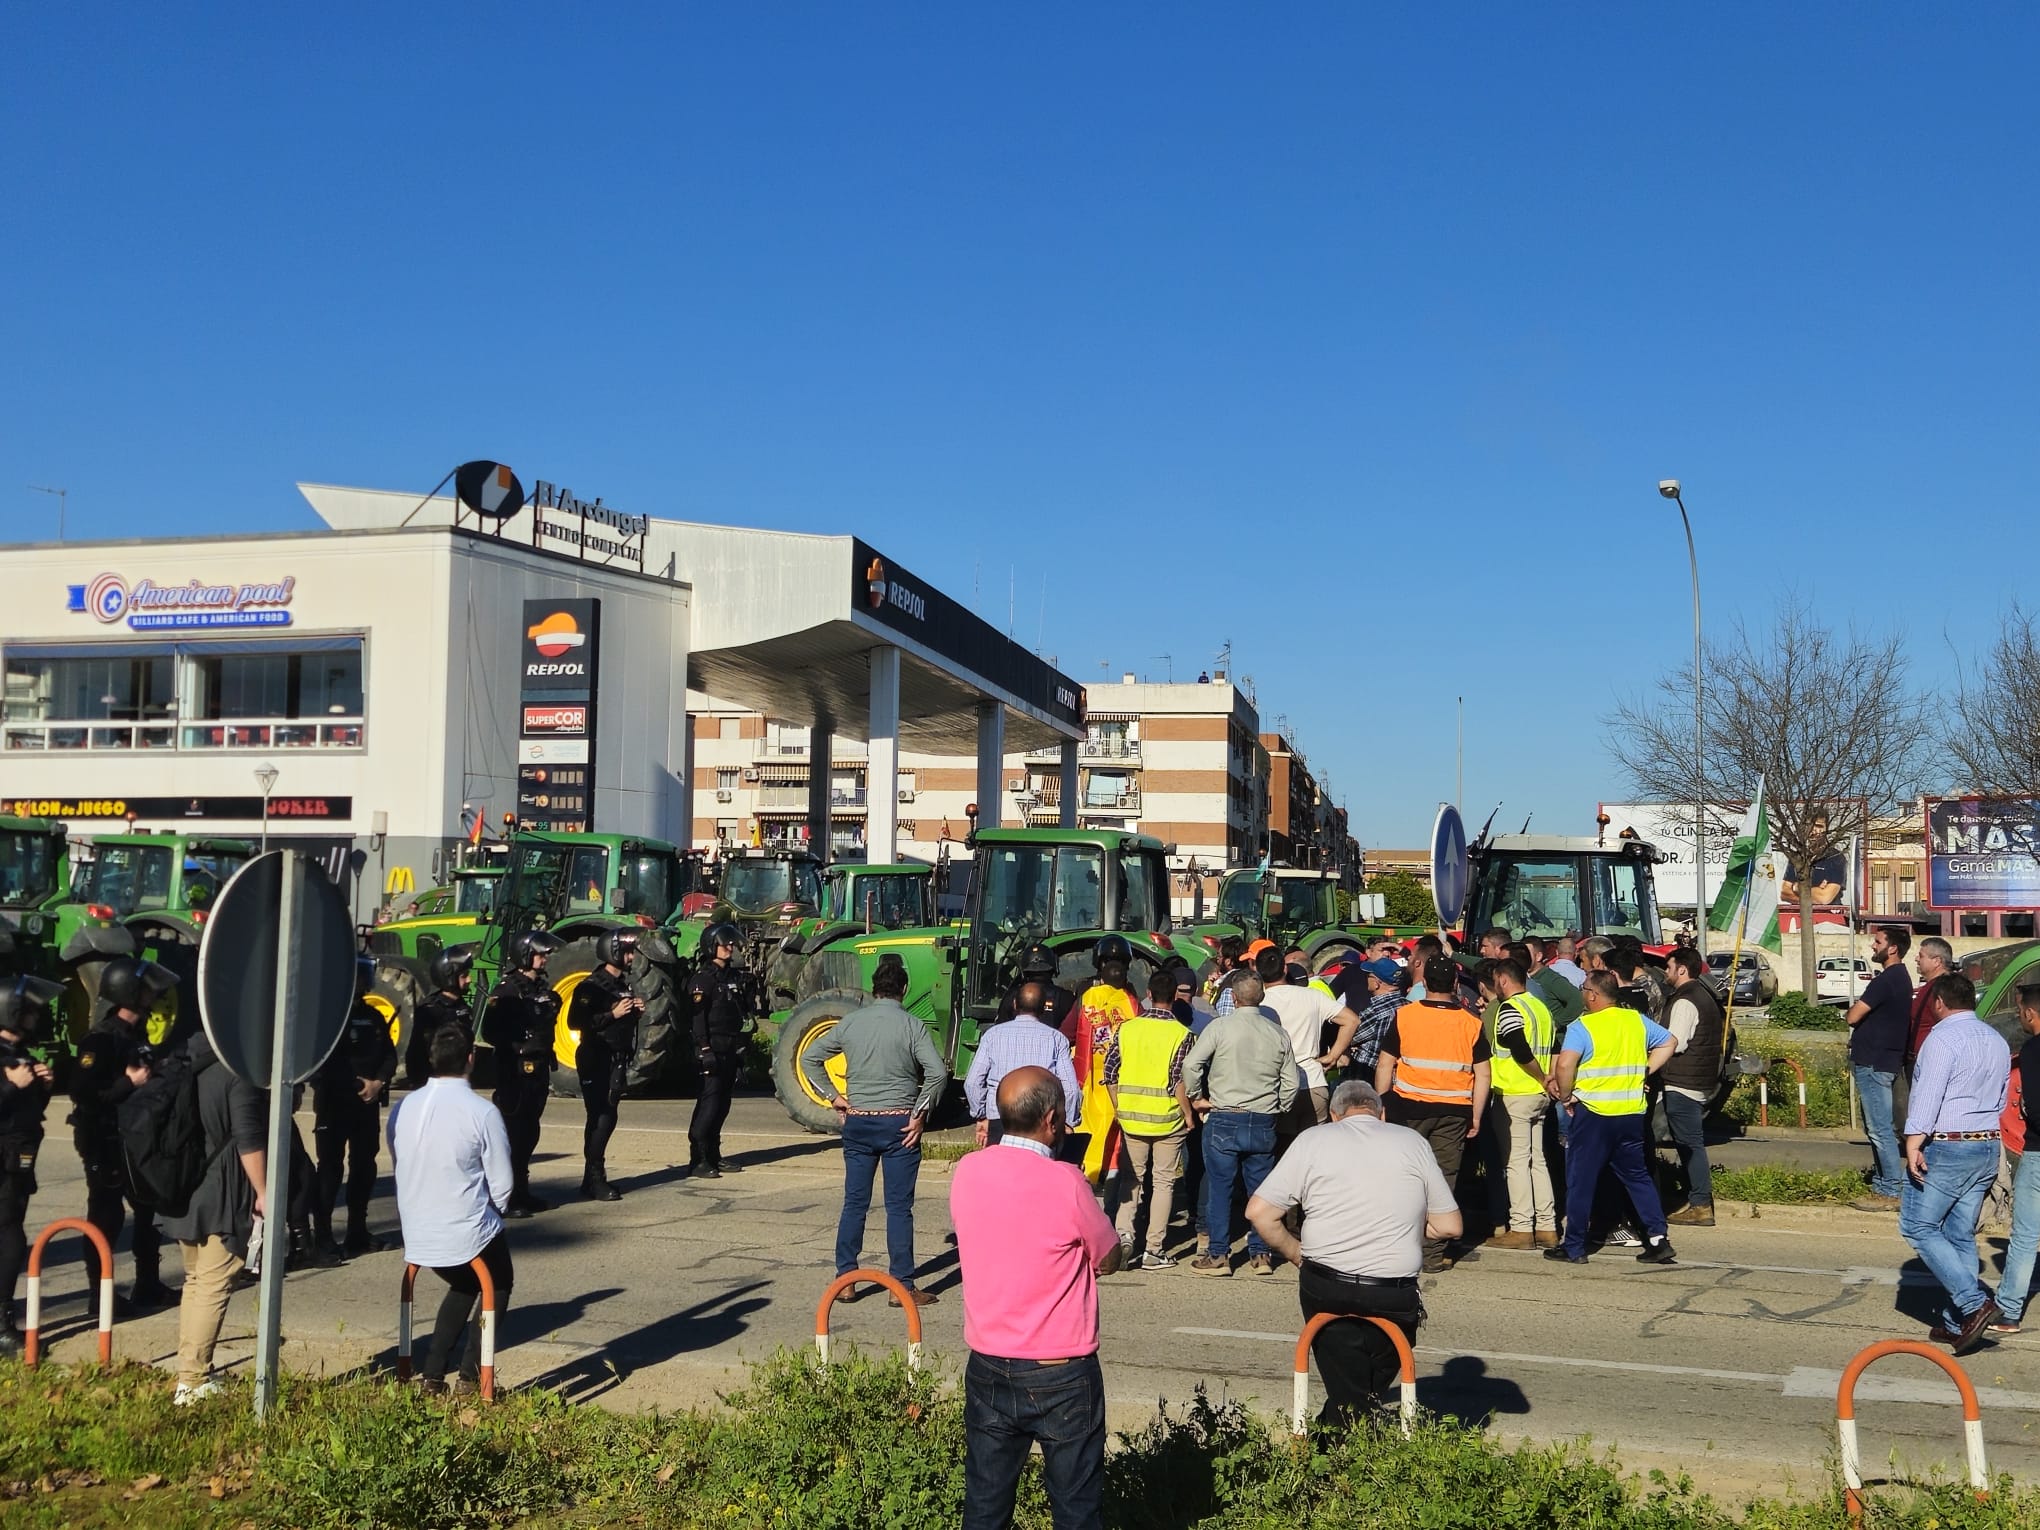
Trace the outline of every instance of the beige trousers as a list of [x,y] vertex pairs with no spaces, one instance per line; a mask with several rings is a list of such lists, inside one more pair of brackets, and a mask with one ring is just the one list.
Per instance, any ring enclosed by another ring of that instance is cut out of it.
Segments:
[[1556,1230],[1555,1196],[1544,1149],[1544,1120],[1552,1104],[1547,1094],[1504,1094],[1496,1091],[1482,1122],[1496,1134],[1496,1145],[1504,1161],[1510,1232]]
[[185,1273],[179,1312],[178,1379],[181,1384],[195,1386],[205,1381],[210,1373],[213,1355],[222,1329],[234,1281],[243,1266],[243,1260],[229,1251],[219,1236],[211,1237],[200,1243],[180,1243]]
[[1153,1139],[1122,1133],[1131,1182],[1121,1193],[1115,1220],[1121,1239],[1131,1238],[1142,1205],[1148,1206],[1146,1252],[1161,1254],[1164,1249],[1168,1228],[1174,1212],[1177,1185],[1182,1173],[1187,1133],[1179,1132]]

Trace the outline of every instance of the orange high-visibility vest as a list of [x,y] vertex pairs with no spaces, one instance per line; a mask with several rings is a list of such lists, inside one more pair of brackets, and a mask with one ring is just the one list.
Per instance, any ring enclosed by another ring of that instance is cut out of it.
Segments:
[[1412,1101],[1451,1106],[1472,1105],[1474,1049],[1482,1028],[1481,1018],[1457,1006],[1446,1007],[1419,1002],[1399,1007],[1395,1021],[1399,1050],[1394,1072],[1393,1091]]

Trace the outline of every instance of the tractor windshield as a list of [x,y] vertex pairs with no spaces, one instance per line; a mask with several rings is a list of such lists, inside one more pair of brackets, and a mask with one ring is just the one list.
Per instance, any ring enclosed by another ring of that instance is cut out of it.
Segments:
[[1101,849],[1087,846],[1042,846],[1020,844],[992,846],[985,858],[980,879],[980,923],[1007,933],[1024,930],[1036,935],[1100,929],[1103,915],[1102,879],[1104,858]]
[[[517,845],[500,906],[500,922],[505,930],[539,928],[563,918],[571,906],[592,910],[600,908],[602,880],[607,851],[592,846],[594,865],[589,865],[588,846],[579,848],[536,841]],[[589,873],[593,873],[593,897],[574,898],[573,892],[587,893]]]
[[1151,853],[1123,854],[1120,860],[1122,876],[1118,923],[1120,930],[1164,930],[1169,924],[1167,870],[1162,856]]
[[220,889],[250,858],[248,854],[236,851],[207,850],[188,853],[183,864],[182,897],[186,907],[205,908],[216,897]]
[[1659,939],[1657,915],[1649,895],[1649,883],[1638,875],[1638,863],[1625,858],[1594,857],[1591,862],[1594,890],[1594,933],[1604,935],[1631,935],[1650,945]]
[[900,929],[927,923],[926,897],[927,877],[900,875],[861,876],[849,881],[844,906],[833,913],[837,917],[854,922],[870,921],[874,928]]
[[483,914],[491,910],[495,890],[500,878],[494,875],[482,877],[462,877],[456,879],[453,912],[464,914]]
[[775,912],[789,901],[810,909],[820,909],[822,895],[820,869],[812,862],[787,859],[750,858],[730,862],[724,871],[720,895],[737,913],[757,917]]
[[1282,904],[1280,918],[1286,924],[1300,926],[1328,925],[1335,922],[1333,909],[1329,907],[1332,885],[1328,879],[1317,877],[1286,876],[1275,879]]
[[1545,856],[1493,853],[1484,861],[1466,927],[1473,931],[1505,926],[1515,939],[1527,935],[1558,935],[1583,929],[1577,858],[1562,853]]
[[1264,878],[1260,872],[1229,876],[1224,879],[1221,888],[1218,911],[1221,921],[1248,927],[1258,927],[1261,919],[1261,895]]
[[674,855],[640,849],[623,853],[617,882],[622,895],[620,912],[645,915],[655,922],[663,922],[671,913],[679,897],[677,868]]
[[173,851],[169,845],[101,844],[94,859],[79,867],[72,886],[72,901],[108,906],[123,917],[145,908],[168,907],[173,870]]
[[58,872],[63,849],[62,839],[45,833],[8,831],[0,833],[0,907],[29,907],[44,902],[58,887]]

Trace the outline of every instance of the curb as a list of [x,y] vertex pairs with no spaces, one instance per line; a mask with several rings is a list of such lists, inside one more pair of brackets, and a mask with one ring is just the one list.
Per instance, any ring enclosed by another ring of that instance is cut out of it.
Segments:
[[1724,1219],[1773,1222],[1784,1225],[1843,1226],[1867,1234],[1888,1233],[1894,1238],[1898,1236],[1898,1218],[1896,1213],[1863,1212],[1844,1205],[1742,1202],[1716,1198],[1717,1221]]

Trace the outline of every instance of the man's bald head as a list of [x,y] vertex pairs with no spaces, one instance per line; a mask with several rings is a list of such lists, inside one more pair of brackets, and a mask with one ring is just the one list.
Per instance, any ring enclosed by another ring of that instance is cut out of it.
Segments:
[[1046,989],[1042,983],[1030,980],[1021,984],[1014,992],[1014,1013],[1040,1018],[1047,1001]]
[[996,1101],[1003,1132],[1007,1135],[1025,1137],[1044,1142],[1052,1141],[1063,1106],[1062,1085],[1049,1070],[1034,1065],[1014,1069],[1005,1074],[998,1087]]

